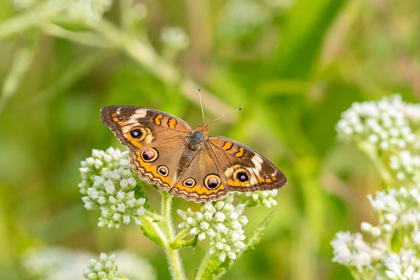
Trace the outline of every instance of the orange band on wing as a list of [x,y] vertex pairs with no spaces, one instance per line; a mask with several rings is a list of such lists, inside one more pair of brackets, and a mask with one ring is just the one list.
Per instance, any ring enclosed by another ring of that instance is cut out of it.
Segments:
[[161,123],[161,118],[162,120],[163,116],[159,114],[159,115],[156,116],[154,120],[154,122],[158,125],[162,124]]
[[216,193],[225,189],[226,188],[222,185],[213,190],[210,190],[205,187],[200,185],[196,185],[193,187],[188,187],[184,186],[180,183],[179,183],[174,186],[180,190],[184,190],[188,192],[189,193],[198,193],[196,194],[201,195],[205,194],[208,195],[214,193]]
[[144,170],[140,170],[142,175],[146,176],[155,183],[158,181],[167,185],[170,186],[172,185],[172,180],[168,177],[163,176],[157,173],[157,167],[153,166],[152,163],[147,163],[142,160],[140,156],[141,152],[136,152],[137,155],[136,160],[136,164],[139,169],[143,169]]
[[143,146],[138,142],[139,141],[131,137],[132,136],[128,133],[127,133],[125,134],[124,134],[128,141],[129,141],[135,146],[140,148],[141,147]]
[[168,124],[168,125],[171,129],[175,129],[175,127],[177,123],[177,122],[176,120],[171,118],[171,120],[170,118],[167,124]]
[[241,147],[240,147],[238,152],[234,154],[236,157],[242,157],[244,154],[244,149]]
[[227,143],[226,141],[222,147],[223,150],[228,150],[232,148],[233,144],[232,143],[227,141]]

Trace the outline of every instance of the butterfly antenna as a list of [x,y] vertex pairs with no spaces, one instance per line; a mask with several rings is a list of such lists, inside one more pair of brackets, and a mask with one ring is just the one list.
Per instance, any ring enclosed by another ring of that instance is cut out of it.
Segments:
[[218,120],[228,116],[232,114],[242,110],[242,107],[238,108],[238,109],[223,116],[217,118],[210,122],[209,124],[214,122]]
[[203,124],[205,124],[204,110],[203,107],[201,92],[201,89],[200,88],[198,89],[200,102],[202,112],[203,120]]

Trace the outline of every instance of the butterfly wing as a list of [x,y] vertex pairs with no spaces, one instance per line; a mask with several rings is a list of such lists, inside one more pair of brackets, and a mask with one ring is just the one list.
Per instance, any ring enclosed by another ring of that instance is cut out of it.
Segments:
[[[286,178],[282,172],[269,161],[261,155],[252,149],[233,140],[223,137],[217,136],[208,138],[201,149],[183,174],[177,180],[170,192],[177,196],[181,196],[188,200],[193,200],[197,202],[207,202],[215,200],[227,195],[231,191],[236,191],[243,192],[269,190],[277,189],[283,187],[287,182]],[[185,184],[189,180],[193,181],[193,186]],[[210,185],[212,179],[216,184]]]
[[[170,191],[173,195],[182,197],[187,200],[192,200],[196,202],[207,202],[219,199],[227,195],[229,191],[229,187],[224,183],[227,181],[222,181],[219,174],[223,174],[223,168],[218,163],[217,159],[214,158],[206,145],[203,145],[184,172],[178,177],[176,182]],[[209,180],[213,180],[215,184],[209,184]]]
[[171,187],[175,177],[179,160],[185,147],[186,139],[190,134],[191,130],[190,126],[184,121],[174,116],[153,109],[130,106],[108,106],[101,109],[101,118],[103,123],[110,128],[123,145],[124,145],[130,150],[129,157],[134,170],[138,173],[139,177],[146,180],[152,184],[156,184],[160,189],[168,191]]
[[208,142],[207,142],[213,154],[212,156],[217,159],[218,165],[223,169],[222,177],[224,177],[225,183],[229,188],[230,191],[238,191],[243,192],[269,190],[278,189],[284,186],[287,182],[287,180],[283,173],[273,164],[259,153],[248,147],[231,139],[219,136],[209,137]]
[[155,144],[161,142],[168,141],[172,139],[181,139],[186,137],[191,132],[191,128],[186,122],[181,119],[157,110],[147,108],[131,106],[109,106],[101,108],[101,118],[103,123],[110,128],[123,145],[127,146],[131,150],[139,150],[144,146]]

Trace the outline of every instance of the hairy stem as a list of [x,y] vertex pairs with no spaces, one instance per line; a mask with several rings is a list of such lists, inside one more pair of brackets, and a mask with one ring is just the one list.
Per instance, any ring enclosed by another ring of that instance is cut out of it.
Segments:
[[162,206],[163,226],[166,232],[167,238],[167,243],[165,247],[165,250],[168,258],[169,266],[171,273],[173,279],[185,279],[185,277],[181,261],[178,250],[172,249],[170,245],[174,239],[174,231],[172,223],[171,215],[171,211],[172,197],[169,193],[162,191]]
[[144,209],[145,213],[145,215],[149,217],[154,220],[161,222],[163,222],[163,218],[162,216],[152,212],[146,209]]
[[210,252],[208,249],[202,260],[199,267],[198,268],[195,276],[194,279],[197,280],[203,279],[204,273],[208,263],[210,259]]

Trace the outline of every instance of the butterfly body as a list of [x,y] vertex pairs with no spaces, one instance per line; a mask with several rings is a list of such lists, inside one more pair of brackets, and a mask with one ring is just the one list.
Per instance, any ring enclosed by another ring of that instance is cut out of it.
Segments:
[[193,200],[197,202],[206,202],[218,199],[226,195],[231,191],[240,191],[240,192],[277,189],[288,183],[282,172],[260,154],[249,148],[231,139],[218,136],[208,136],[208,129],[206,124],[199,126],[195,131],[184,121],[174,116],[153,109],[129,106],[108,106],[101,109],[102,122],[110,128],[121,142],[130,150],[129,157],[134,170],[138,173],[141,178],[176,196],[181,196],[188,200]]

